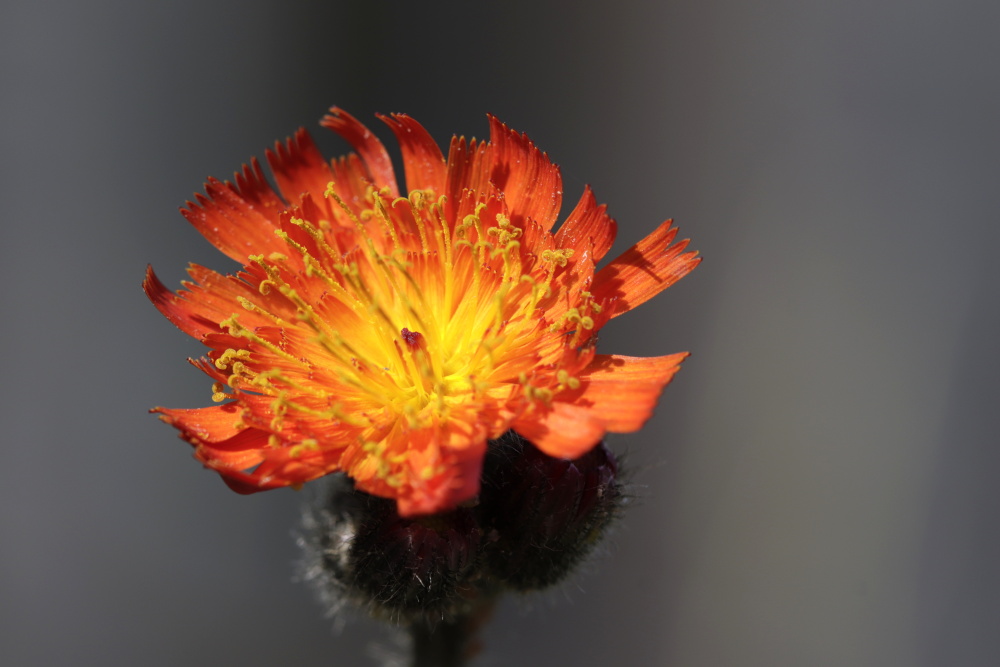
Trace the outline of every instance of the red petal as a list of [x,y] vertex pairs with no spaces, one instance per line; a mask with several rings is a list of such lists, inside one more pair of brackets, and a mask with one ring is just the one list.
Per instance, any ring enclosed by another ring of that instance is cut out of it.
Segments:
[[595,274],[592,292],[596,301],[600,302],[605,299],[611,300],[609,317],[616,317],[645,302],[689,273],[701,261],[696,252],[683,252],[688,243],[687,239],[669,247],[678,230],[671,227],[672,221],[667,220],[648,236],[634,245]]
[[665,356],[646,358],[611,355],[595,355],[594,360],[580,376],[581,388],[565,399],[585,406],[603,422],[608,431],[623,433],[636,431],[651,417],[663,388],[669,383],[688,353],[679,353]]
[[606,430],[601,422],[589,408],[556,401],[550,407],[534,411],[518,419],[511,425],[513,429],[529,440],[542,451],[551,456],[574,460],[590,450],[600,442]]
[[303,194],[308,193],[321,201],[329,183],[333,180],[332,171],[306,130],[301,128],[292,137],[287,139],[285,143],[276,142],[274,149],[264,152],[278,186],[286,203],[290,205],[297,203]]
[[590,187],[586,186],[581,199],[555,234],[556,247],[569,248],[580,254],[593,242],[593,259],[595,264],[606,254],[613,244],[617,230],[617,224],[606,212],[606,205],[598,205]]
[[253,473],[247,473],[239,471],[219,471],[223,480],[230,489],[240,494],[247,495],[263,491],[285,487],[290,485],[279,480],[271,479],[265,482]]
[[447,174],[447,165],[439,147],[423,126],[406,114],[391,114],[390,116],[378,115],[393,131],[401,148],[407,190],[431,190],[437,194],[444,194]]
[[258,160],[253,158],[250,165],[244,165],[242,171],[234,174],[236,192],[249,204],[271,220],[277,226],[279,213],[286,208],[285,204],[269,185]]
[[491,114],[489,118],[491,139],[490,143],[491,159],[490,179],[504,194],[510,213],[511,222],[521,227],[525,218],[532,219],[546,230],[550,230],[556,221],[562,200],[562,182],[559,168],[551,162],[546,154],[535,147],[527,136],[510,129]]
[[175,294],[164,285],[155,274],[151,266],[147,266],[146,276],[142,285],[144,291],[149,299],[163,315],[185,333],[196,338],[201,338],[204,334],[214,331],[218,331],[218,326],[195,318],[189,308],[184,302],[182,298]]
[[379,188],[388,186],[392,197],[399,197],[399,192],[390,157],[381,141],[366,127],[355,118],[346,112],[336,107],[332,107],[329,114],[320,121],[321,125],[335,131],[351,144],[364,161],[373,183]]
[[487,163],[489,147],[486,142],[466,141],[464,137],[453,137],[449,149],[445,190],[447,218],[452,221],[458,219],[456,212],[466,190],[472,191],[474,200],[490,194],[493,189],[489,182],[487,171]]

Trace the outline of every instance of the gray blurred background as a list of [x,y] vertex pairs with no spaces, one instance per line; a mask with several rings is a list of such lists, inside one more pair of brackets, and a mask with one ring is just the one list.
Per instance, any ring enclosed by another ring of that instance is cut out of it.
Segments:
[[[190,448],[145,411],[152,406],[195,407],[209,400],[207,379],[183,361],[201,349],[157,314],[138,288],[147,262],[173,287],[188,261],[233,268],[176,213],[208,175],[227,177],[248,158],[339,104],[388,137],[373,112],[408,111],[444,143],[454,133],[484,136],[488,111],[528,134],[563,167],[569,205],[588,182],[620,223],[619,251],[671,216],[706,259],[693,275],[605,330],[603,351],[647,355],[694,352],[643,433],[610,440],[628,455],[642,501],[628,513],[605,557],[557,593],[504,603],[487,632],[482,665],[1000,665],[1000,455],[997,442],[1000,317],[1000,187],[1000,5],[992,0],[574,2],[399,4],[367,1],[90,2],[6,0],[0,7],[0,90],[2,371],[0,497],[0,665],[369,665],[370,645],[389,636],[381,626],[355,621],[337,635],[305,586],[292,581],[297,554],[292,534],[301,496],[290,489],[241,498],[190,459]],[[316,129],[322,149],[332,157],[346,146]]]

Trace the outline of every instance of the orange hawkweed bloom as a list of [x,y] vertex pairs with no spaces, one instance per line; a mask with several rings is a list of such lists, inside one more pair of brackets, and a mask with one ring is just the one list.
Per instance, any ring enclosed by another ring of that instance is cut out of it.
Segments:
[[596,334],[605,323],[643,303],[691,271],[700,260],[667,222],[598,271],[596,265],[612,246],[617,226],[589,189],[554,233],[563,193],[559,168],[527,138],[490,116],[490,142],[452,138],[447,160],[424,128],[407,115],[383,116],[401,146],[407,189],[401,190],[384,144],[356,119],[335,107],[320,123],[343,136],[357,152],[327,163],[304,130],[266,154],[278,187],[272,191],[257,160],[237,173],[233,184],[212,179],[182,213],[210,242],[244,267],[237,275],[223,275],[193,264],[183,289],[173,294],[149,270],[143,289],[166,318],[210,348],[206,358],[191,361],[214,380],[214,406],[191,409],[155,408],[195,448],[195,456],[241,493],[295,485],[334,472],[345,471],[362,491],[397,500],[400,515],[417,515],[447,510],[477,495],[486,442],[513,428],[550,456],[577,458],[599,443],[606,432],[630,432],[640,428],[687,353],[648,358],[596,354]]

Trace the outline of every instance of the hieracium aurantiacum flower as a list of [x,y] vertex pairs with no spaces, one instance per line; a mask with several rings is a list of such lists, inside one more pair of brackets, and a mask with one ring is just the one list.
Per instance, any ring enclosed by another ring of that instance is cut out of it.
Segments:
[[213,406],[191,409],[155,409],[194,446],[196,457],[243,493],[299,484],[341,470],[363,491],[396,500],[401,516],[445,511],[477,496],[486,443],[512,428],[550,456],[576,459],[597,445],[606,433],[639,430],[687,353],[642,358],[596,353],[597,333],[605,323],[645,302],[691,271],[700,261],[668,221],[598,271],[596,265],[612,247],[617,226],[588,189],[557,228],[563,190],[559,168],[526,137],[491,117],[489,142],[453,138],[446,158],[421,124],[401,113],[380,117],[392,129],[401,147],[406,188],[401,188],[383,143],[356,119],[335,107],[321,123],[346,139],[357,152],[327,162],[304,130],[265,154],[278,188],[271,189],[256,159],[227,183],[212,179],[182,214],[216,247],[243,266],[236,275],[223,275],[195,264],[189,267],[190,280],[173,294],[150,271],[143,287],[162,314],[208,348],[207,357],[192,362],[213,380]]

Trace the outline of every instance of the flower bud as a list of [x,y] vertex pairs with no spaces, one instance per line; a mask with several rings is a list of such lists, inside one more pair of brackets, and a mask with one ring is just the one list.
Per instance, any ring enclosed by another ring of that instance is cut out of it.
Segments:
[[616,460],[603,443],[575,461],[549,457],[512,430],[491,443],[485,460],[479,503],[443,513],[416,517],[400,517],[395,502],[357,491],[349,480],[336,476],[305,515],[305,534],[300,541],[306,553],[305,577],[314,581],[332,612],[347,604],[366,610],[374,616],[410,622],[454,621],[476,609],[505,589],[517,591],[541,590],[562,581],[595,547],[612,518],[618,514],[622,496]]
[[354,490],[350,482],[342,478],[334,478],[322,502],[308,511],[305,522],[308,534],[300,541],[308,553],[306,577],[316,580],[322,595],[334,611],[347,602],[366,609],[375,617],[404,620],[453,618],[466,612],[477,591],[473,581],[481,576],[476,567],[481,537],[477,521],[471,509],[461,508],[446,513],[412,518],[399,517],[395,502]]
[[621,506],[622,490],[616,479],[618,471],[615,457],[602,443],[578,459],[564,460],[547,456],[512,430],[492,445],[485,464],[480,507],[484,530],[490,543],[485,552],[487,568],[509,588],[522,591],[543,589],[561,581],[590,553]]

